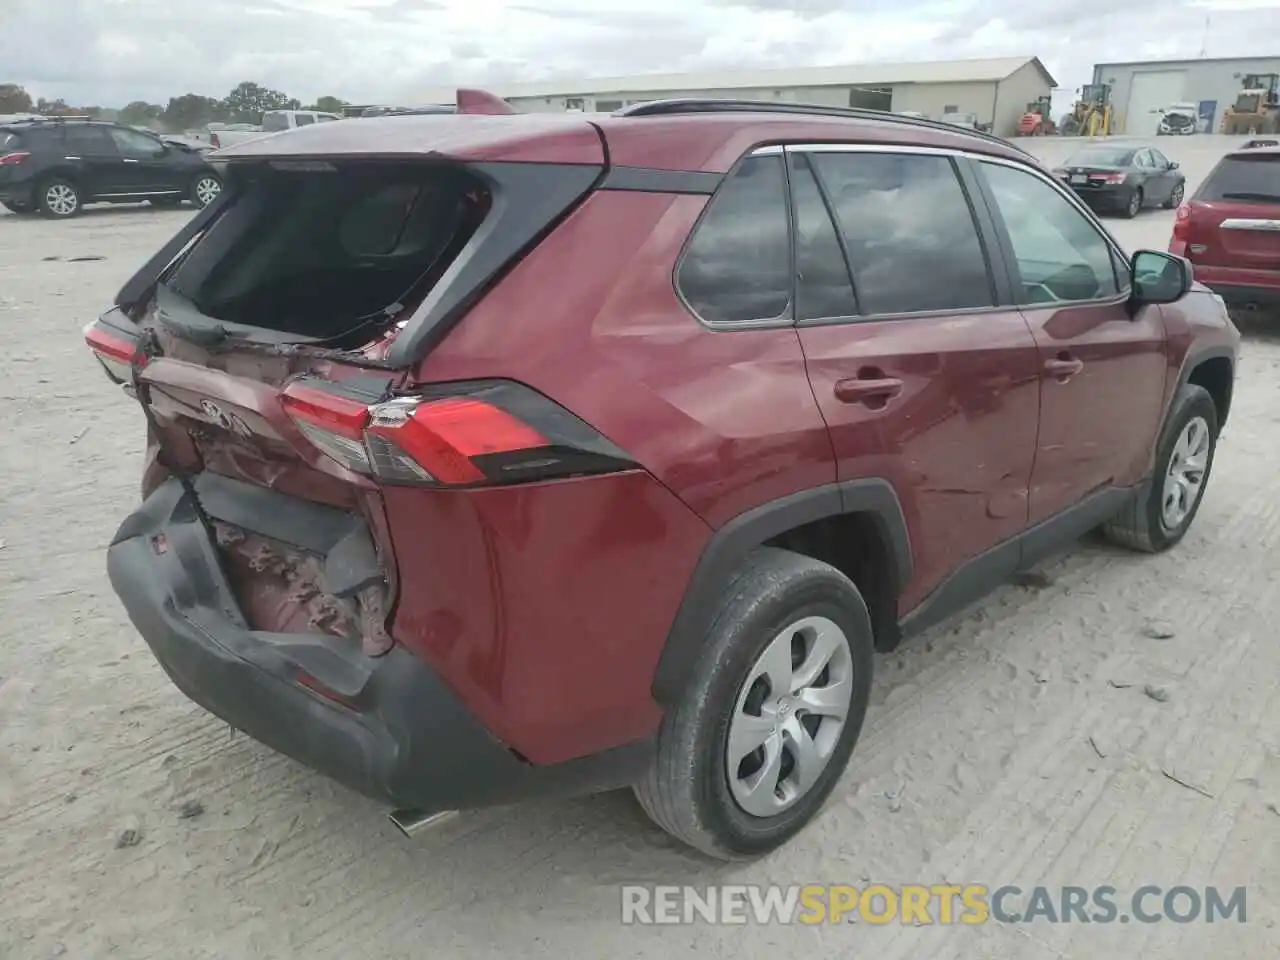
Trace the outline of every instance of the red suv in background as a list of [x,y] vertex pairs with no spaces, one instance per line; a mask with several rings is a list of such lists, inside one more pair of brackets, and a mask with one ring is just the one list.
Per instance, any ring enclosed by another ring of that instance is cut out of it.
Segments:
[[1197,512],[1231,401],[1238,336],[1218,299],[1193,281],[1185,259],[1147,250],[1129,258],[1080,201],[1023,152],[992,135],[871,111],[712,101],[653,102],[608,115],[495,116],[507,106],[474,95],[456,116],[377,118],[316,126],[224,150],[225,191],[133,277],[86,337],[105,368],[141,404],[149,434],[142,506],[124,522],[108,551],[109,576],[130,617],[177,686],[233,726],[394,808],[407,831],[449,810],[632,785],[652,818],[684,842],[724,859],[757,856],[783,843],[815,815],[845,769],[867,710],[874,650],[887,650],[1096,526],[1135,550],[1162,551],[1180,540]]
[[1280,306],[1280,146],[1246,146],[1223,156],[1189,201],[1178,208],[1169,251],[1192,260],[1196,279],[1208,286],[1232,306]]

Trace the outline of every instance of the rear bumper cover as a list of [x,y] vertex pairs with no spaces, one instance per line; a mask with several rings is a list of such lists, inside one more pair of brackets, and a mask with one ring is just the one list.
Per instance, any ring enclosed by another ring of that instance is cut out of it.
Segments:
[[[215,549],[178,481],[164,482],[121,527],[108,551],[109,577],[130,618],[172,681],[192,700],[237,729],[361,793],[390,806],[432,812],[510,802],[537,795],[574,795],[625,786],[638,780],[652,756],[652,743],[638,743],[557,765],[536,767],[520,758],[490,734],[428,664],[398,646],[379,658],[364,657],[355,642],[348,646],[328,635],[262,633],[249,628],[239,610]],[[311,676],[341,695],[346,707],[313,691],[298,677]],[[301,502],[272,493],[296,510]]]
[[1273,306],[1280,305],[1280,271],[1268,271],[1253,269],[1194,264],[1195,279],[1207,287],[1231,305],[1252,305]]

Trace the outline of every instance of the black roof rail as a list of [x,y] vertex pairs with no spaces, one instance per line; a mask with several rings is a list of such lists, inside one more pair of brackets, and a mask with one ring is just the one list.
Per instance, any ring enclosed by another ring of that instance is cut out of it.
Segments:
[[1032,156],[1026,150],[995,134],[957,126],[938,120],[905,116],[895,113],[867,108],[845,107],[787,102],[728,99],[681,98],[644,102],[625,107],[612,115],[622,117],[675,116],[684,114],[761,112],[893,122],[908,126],[963,134],[1012,148],[1027,156]]

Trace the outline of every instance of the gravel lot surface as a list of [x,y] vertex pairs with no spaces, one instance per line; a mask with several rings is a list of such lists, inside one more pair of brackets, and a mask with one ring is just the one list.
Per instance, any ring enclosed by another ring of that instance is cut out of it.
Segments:
[[[105,580],[104,544],[137,498],[143,425],[137,408],[108,384],[79,335],[136,266],[191,214],[132,207],[98,208],[70,223],[0,214],[0,397],[9,413],[0,452],[0,918],[0,957],[546,957],[759,957],[998,958],[1274,957],[1280,954],[1280,590],[1280,511],[1275,494],[1280,463],[1280,331],[1249,323],[1234,407],[1202,512],[1182,547],[1162,557],[1138,557],[1090,541],[1043,568],[1043,583],[1003,588],[965,615],[879,659],[872,708],[853,763],[821,819],[783,851],[761,863],[725,868],[693,858],[649,824],[626,793],[470,814],[410,844],[395,835],[380,809],[241,736],[190,703],[167,680],[131,627]],[[1248,923],[942,927],[621,927],[619,883],[943,883],[1080,885],[1248,885]],[[1197,183],[1229,141],[1223,137],[1158,141]],[[1127,247],[1166,247],[1172,212],[1108,222]],[[1048,139],[1032,146],[1055,161],[1069,144]],[[1145,685],[1165,688],[1164,701],[1144,694]]]

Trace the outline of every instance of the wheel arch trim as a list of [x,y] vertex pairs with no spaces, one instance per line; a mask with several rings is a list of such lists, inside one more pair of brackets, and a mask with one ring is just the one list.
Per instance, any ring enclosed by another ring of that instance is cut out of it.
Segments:
[[865,514],[873,519],[892,557],[898,592],[913,578],[913,561],[907,524],[897,495],[889,481],[875,477],[822,485],[767,502],[736,516],[713,533],[691,575],[655,669],[652,693],[657,702],[665,707],[677,703],[704,648],[704,637],[717,608],[718,592],[749,553],[775,537],[809,523],[846,514]]
[[1188,384],[1194,371],[1208,360],[1225,359],[1230,362],[1232,371],[1232,384],[1228,391],[1227,405],[1220,419],[1219,430],[1224,426],[1230,411],[1237,361],[1237,351],[1230,346],[1217,344],[1189,350],[1183,359],[1175,388],[1170,395],[1169,404],[1170,410],[1179,390]]

